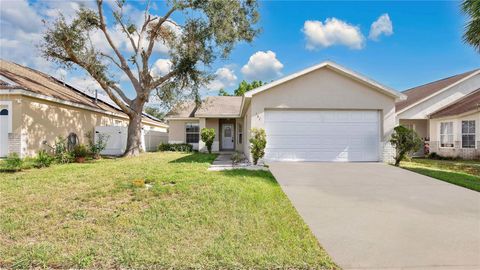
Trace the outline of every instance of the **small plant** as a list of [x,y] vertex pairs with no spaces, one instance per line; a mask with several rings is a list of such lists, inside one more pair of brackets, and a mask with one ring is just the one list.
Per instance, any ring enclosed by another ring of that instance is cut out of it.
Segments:
[[250,148],[253,159],[254,166],[255,165],[257,165],[259,159],[263,158],[264,154],[265,154],[266,140],[266,134],[264,129],[253,128],[251,131],[251,137],[249,141],[251,145]]
[[53,161],[53,157],[50,155],[44,150],[40,150],[34,160],[34,167],[39,168],[49,167]]
[[193,150],[193,146],[190,144],[182,143],[184,144],[176,144],[162,143],[158,146],[158,150],[161,151],[167,151],[186,152],[192,152]]
[[56,161],[61,164],[64,164],[72,162],[73,158],[70,152],[68,151],[67,146],[67,140],[60,136],[55,140],[54,146],[53,148]]
[[406,157],[408,153],[411,153],[419,150],[422,145],[422,140],[414,130],[407,128],[403,126],[397,126],[394,130],[390,142],[396,150],[396,153],[394,157],[395,161],[395,166],[399,166],[400,162]]
[[100,158],[100,154],[106,147],[109,136],[105,134],[99,133],[96,139],[94,137],[90,132],[90,135],[86,136],[89,137],[89,149],[94,159],[98,159]]
[[15,172],[23,170],[22,169],[23,161],[19,156],[17,153],[12,153],[8,155],[8,156],[4,161],[3,171],[11,172]]
[[201,139],[205,144],[207,148],[209,154],[211,154],[212,146],[215,136],[215,130],[212,128],[202,128],[201,133]]
[[234,152],[236,153],[232,154],[231,158],[232,162],[232,165],[236,165],[244,160],[245,158],[243,154],[239,152]]
[[82,144],[79,144],[75,146],[72,152],[72,153],[75,158],[76,162],[81,163],[85,162],[85,158],[86,158],[88,154],[88,150],[86,146]]

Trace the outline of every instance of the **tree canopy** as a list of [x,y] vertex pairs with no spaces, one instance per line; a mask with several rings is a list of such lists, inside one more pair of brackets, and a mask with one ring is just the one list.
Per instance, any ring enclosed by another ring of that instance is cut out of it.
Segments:
[[464,41],[470,44],[480,53],[480,0],[464,0],[462,3],[462,8],[465,13],[469,16],[469,21],[466,26],[464,36]]
[[[264,82],[255,80],[249,83],[247,81],[243,80],[242,80],[238,86],[234,91],[234,96],[244,96],[242,95],[246,93],[245,92],[252,90],[265,84]],[[221,96],[231,96],[231,94],[230,94],[223,89],[220,89],[218,95]]]
[[[152,93],[157,94],[159,101],[172,103],[182,97],[191,97],[199,101],[199,89],[210,81],[213,77],[210,71],[210,66],[217,57],[227,58],[236,43],[243,41],[251,42],[260,31],[254,27],[259,17],[256,0],[170,0],[164,3],[166,7],[162,15],[152,14],[149,1],[135,2],[137,6],[143,3],[144,10],[142,23],[132,23],[139,18],[129,18],[126,0],[117,0],[112,8],[106,8],[102,0],[96,0],[96,8],[81,7],[73,18],[66,18],[60,14],[55,20],[46,23],[47,27],[40,48],[44,57],[67,68],[80,67],[98,82],[101,87],[108,95],[130,118],[126,155],[137,155],[140,147],[141,114]],[[168,48],[168,70],[163,73],[157,72],[153,69],[155,48],[160,43]],[[115,29],[120,29],[120,33],[129,45],[130,50],[122,50],[118,45],[113,34]],[[130,97],[119,82],[118,73],[127,78],[134,91],[134,96]],[[179,22],[172,20],[173,14],[178,14]],[[94,37],[101,37],[101,43],[93,42]],[[107,10],[111,11],[111,18],[105,15]]]

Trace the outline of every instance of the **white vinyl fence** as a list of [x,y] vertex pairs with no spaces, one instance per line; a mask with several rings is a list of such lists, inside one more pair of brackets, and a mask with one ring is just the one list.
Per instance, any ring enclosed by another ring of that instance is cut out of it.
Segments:
[[[122,155],[126,148],[128,132],[127,127],[115,126],[99,126],[95,128],[95,138],[96,142],[99,138],[99,134],[103,134],[106,140],[106,148],[100,153],[103,155],[110,155],[115,156]],[[142,147],[144,151],[156,151],[159,144],[163,142],[168,143],[168,136],[167,132],[163,132],[154,130],[146,130],[142,129]]]

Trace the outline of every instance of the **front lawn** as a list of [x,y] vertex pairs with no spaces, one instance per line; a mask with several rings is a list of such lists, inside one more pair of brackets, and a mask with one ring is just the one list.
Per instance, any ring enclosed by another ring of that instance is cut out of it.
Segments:
[[[210,172],[206,170],[216,155],[169,153],[148,153],[136,158],[101,160],[93,163],[58,165],[43,169],[33,169],[17,173],[0,173],[0,268],[24,268],[41,267],[64,268],[224,268],[335,268],[334,264],[318,243],[269,172],[239,170],[220,172]],[[144,187],[143,180],[147,183],[151,188]]]
[[480,191],[480,161],[454,160],[456,161],[446,160],[436,160],[415,158],[410,161],[401,161],[401,167],[425,175],[460,186],[477,191]]

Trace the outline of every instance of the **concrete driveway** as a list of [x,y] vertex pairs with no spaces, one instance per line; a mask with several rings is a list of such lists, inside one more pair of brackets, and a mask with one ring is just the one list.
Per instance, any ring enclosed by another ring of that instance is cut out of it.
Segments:
[[480,193],[463,188],[385,164],[377,163],[272,163],[269,168],[295,207],[311,229],[321,244],[339,266],[345,269],[480,269]]

